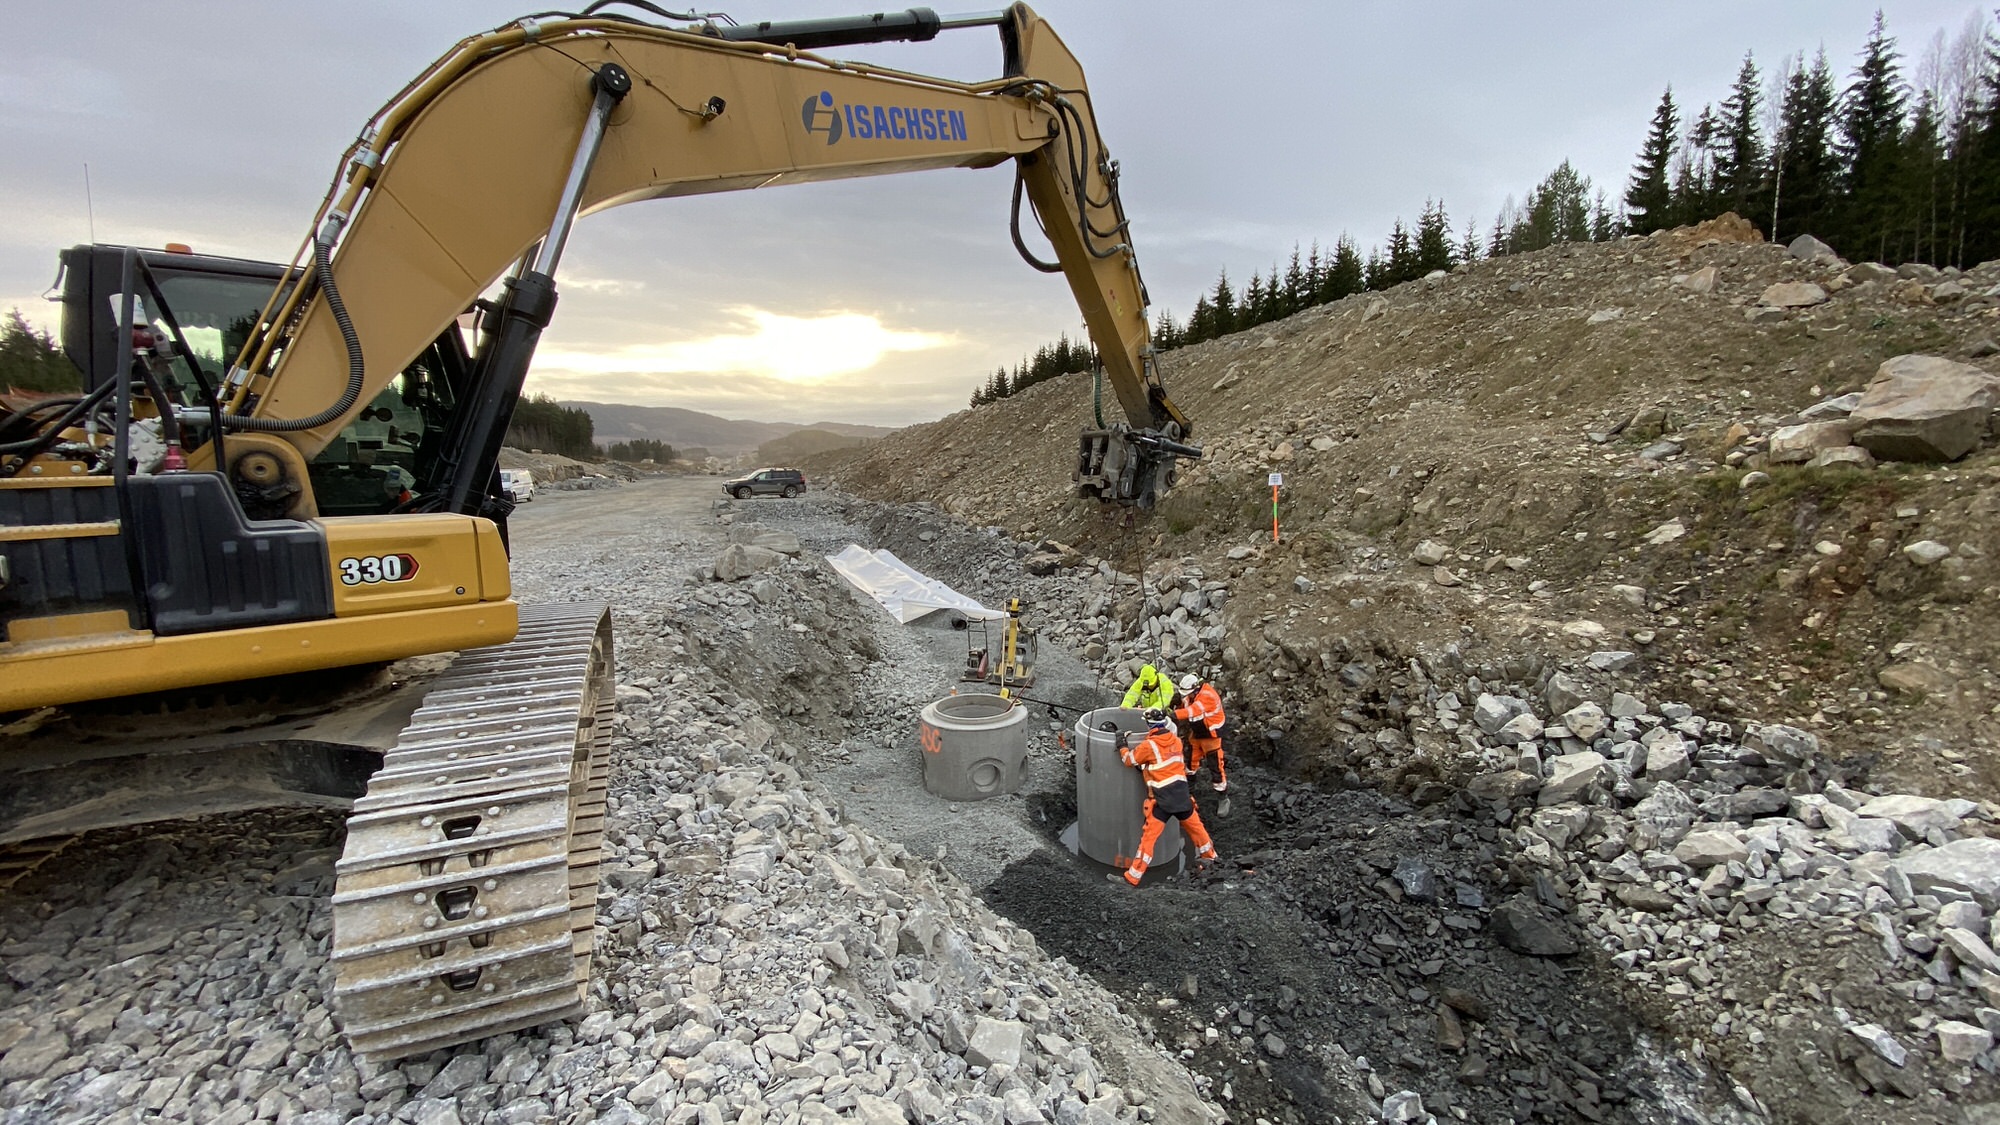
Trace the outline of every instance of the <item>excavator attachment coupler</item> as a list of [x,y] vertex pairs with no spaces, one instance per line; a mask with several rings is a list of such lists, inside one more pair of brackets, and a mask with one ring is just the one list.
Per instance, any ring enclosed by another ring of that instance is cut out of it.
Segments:
[[1174,484],[1176,476],[1175,463],[1178,458],[1199,459],[1203,451],[1153,430],[1138,430],[1116,423],[1103,429],[1085,430],[1080,434],[1077,466],[1073,475],[1079,496],[1144,509],[1152,508],[1160,495]]

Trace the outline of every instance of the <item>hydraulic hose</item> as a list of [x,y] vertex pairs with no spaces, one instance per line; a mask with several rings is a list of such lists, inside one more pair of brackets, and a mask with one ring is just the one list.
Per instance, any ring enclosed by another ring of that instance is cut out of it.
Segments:
[[52,422],[44,424],[38,434],[26,439],[0,444],[0,457],[14,459],[0,465],[0,477],[14,476],[29,461],[59,443],[62,431],[101,408],[104,401],[117,387],[116,380],[108,380],[92,393],[73,402]]
[[340,399],[328,408],[308,417],[291,419],[272,419],[238,415],[223,415],[224,424],[231,430],[266,433],[288,433],[314,429],[338,420],[350,410],[358,400],[365,383],[365,366],[359,338],[337,289],[331,267],[328,239],[315,238],[313,252],[315,275],[326,298],[328,308],[341,334],[349,359],[349,376],[347,385]]
[[1019,254],[1034,269],[1046,273],[1061,273],[1062,265],[1038,259],[1027,246],[1022,238],[1020,224],[1021,204],[1024,188],[1022,175],[1017,163],[1010,213],[1010,235]]

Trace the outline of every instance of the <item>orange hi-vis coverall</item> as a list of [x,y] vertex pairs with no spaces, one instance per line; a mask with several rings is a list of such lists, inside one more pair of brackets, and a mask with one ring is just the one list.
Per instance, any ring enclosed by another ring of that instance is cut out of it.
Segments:
[[1202,683],[1191,698],[1183,697],[1174,712],[1175,718],[1187,726],[1190,755],[1187,767],[1189,775],[1198,773],[1206,756],[1212,753],[1215,758],[1216,779],[1212,788],[1218,792],[1227,790],[1226,768],[1222,749],[1221,732],[1226,720],[1219,694],[1210,683]]
[[1195,807],[1190,790],[1181,741],[1171,729],[1162,728],[1151,731],[1146,738],[1135,746],[1121,748],[1121,757],[1126,764],[1138,768],[1148,787],[1148,796],[1144,805],[1145,823],[1139,847],[1123,878],[1133,886],[1138,886],[1151,861],[1153,849],[1166,826],[1166,819],[1179,819],[1187,839],[1196,845],[1198,858],[1216,858],[1215,849]]

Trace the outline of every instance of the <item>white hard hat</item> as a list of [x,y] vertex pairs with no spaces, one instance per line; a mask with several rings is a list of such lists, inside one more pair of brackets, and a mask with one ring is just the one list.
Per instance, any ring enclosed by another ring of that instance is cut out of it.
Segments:
[[1192,673],[1183,676],[1179,682],[1179,687],[1182,692],[1192,692],[1198,688],[1201,682],[1200,678]]

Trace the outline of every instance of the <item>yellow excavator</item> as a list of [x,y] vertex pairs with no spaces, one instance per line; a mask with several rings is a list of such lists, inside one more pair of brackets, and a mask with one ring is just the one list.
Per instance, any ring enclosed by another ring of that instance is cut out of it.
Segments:
[[[388,1059],[575,1014],[588,982],[614,691],[609,614],[603,606],[518,607],[511,595],[497,458],[536,345],[556,306],[556,267],[578,215],[637,200],[1013,161],[1013,240],[1031,265],[1067,278],[1126,420],[1082,433],[1074,475],[1080,495],[1145,508],[1171,483],[1176,458],[1199,457],[1188,422],[1166,397],[1149,341],[1146,298],[1110,158],[1077,59],[1027,6],[951,18],[927,10],[755,25],[665,11],[643,0],[601,0],[576,13],[542,13],[463,40],[376,114],[349,150],[291,266],[117,246],[85,245],[62,253],[63,348],[82,374],[78,392],[14,402],[0,428],[0,844],[283,803],[352,808],[334,893],[335,1012],[358,1053]],[[1001,78],[961,83],[827,56],[828,49],[997,28],[1004,56]],[[1024,195],[1056,259],[1037,259],[1019,229]],[[476,349],[458,326],[475,317]]]

